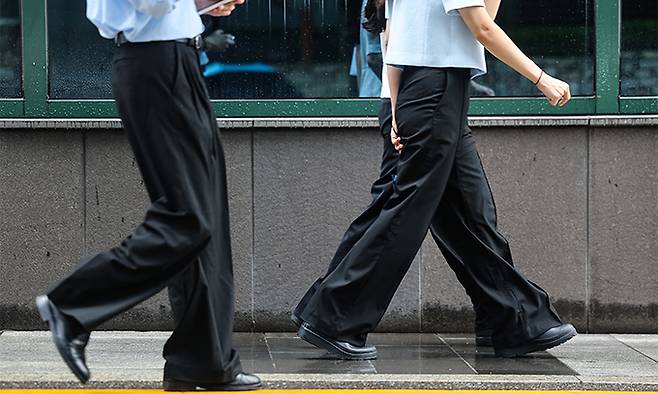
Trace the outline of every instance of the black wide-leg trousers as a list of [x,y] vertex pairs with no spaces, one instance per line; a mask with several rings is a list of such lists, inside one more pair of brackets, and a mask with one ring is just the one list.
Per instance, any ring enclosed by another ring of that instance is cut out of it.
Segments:
[[326,335],[358,345],[364,345],[368,334],[377,326],[429,229],[444,255],[471,297],[478,300],[476,308],[484,310],[494,329],[494,346],[504,348],[522,343],[562,323],[551,306],[546,292],[528,280],[514,268],[507,242],[497,229],[495,205],[466,118],[468,106],[468,70],[415,67],[405,67],[402,76],[397,112],[398,129],[405,146],[396,163],[396,177],[389,190],[381,193],[385,201],[379,214],[327,275],[309,290],[297,310],[302,319]]
[[199,67],[196,50],[183,44],[171,41],[121,45],[117,48],[113,62],[113,91],[122,120],[151,201],[143,222],[120,245],[83,261],[75,271],[50,290],[48,296],[64,313],[75,318],[89,330],[154,295],[168,286],[176,327],[164,348],[165,377],[191,381],[220,382],[231,380],[241,369],[239,358],[232,345],[233,309],[233,279],[224,155],[216,124]]
[[[392,112],[390,99],[386,98],[381,100],[378,117],[380,130],[383,140],[383,151],[379,177],[373,184],[371,188],[372,201],[368,206],[350,225],[342,238],[325,274],[316,280],[304,295],[293,312],[297,316],[301,316],[309,300],[326,277],[337,267],[348,252],[361,238],[378,217],[386,202],[391,196],[395,188],[394,183],[396,175],[398,155],[390,139],[390,135],[392,124]],[[470,297],[475,313],[475,327],[476,333],[489,334],[493,328],[486,309],[481,304],[477,288],[466,273],[462,259],[464,251],[457,245],[448,246],[446,239],[458,229],[452,228],[446,234],[446,223],[436,214],[430,225],[430,233],[443,254],[448,264]],[[461,232],[459,238],[472,237],[473,232],[478,232],[480,228],[467,228],[460,226]],[[506,241],[496,230],[495,228],[485,228],[486,232],[498,234],[499,238],[498,243],[509,253]],[[493,197],[489,191],[489,195],[481,194],[472,197],[480,201],[490,199],[493,203]],[[495,209],[493,213],[494,225],[496,218]],[[511,255],[508,261],[512,264]]]

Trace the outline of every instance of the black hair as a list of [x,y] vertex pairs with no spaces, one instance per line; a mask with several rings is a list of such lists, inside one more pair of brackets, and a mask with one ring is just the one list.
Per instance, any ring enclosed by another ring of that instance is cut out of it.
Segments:
[[363,23],[363,27],[369,32],[377,34],[382,32],[385,28],[385,0],[367,0],[364,12],[365,20]]

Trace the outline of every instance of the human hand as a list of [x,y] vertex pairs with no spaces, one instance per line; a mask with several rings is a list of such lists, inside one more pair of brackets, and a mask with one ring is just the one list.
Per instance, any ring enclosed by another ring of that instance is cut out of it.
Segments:
[[245,0],[234,0],[228,3],[223,4],[212,10],[206,14],[217,17],[229,16],[235,9],[237,5],[245,4]]
[[567,83],[551,76],[544,72],[541,76],[537,85],[539,89],[546,97],[551,105],[563,107],[571,98],[570,87]]
[[235,45],[235,38],[233,35],[226,33],[225,34],[223,30],[219,29],[204,38],[204,46],[205,50],[210,51],[215,51],[220,52],[228,49],[230,45]]
[[398,130],[396,121],[395,116],[393,116],[392,121],[391,134],[390,138],[392,143],[394,147],[398,153],[401,152],[402,148],[404,147],[398,134]]

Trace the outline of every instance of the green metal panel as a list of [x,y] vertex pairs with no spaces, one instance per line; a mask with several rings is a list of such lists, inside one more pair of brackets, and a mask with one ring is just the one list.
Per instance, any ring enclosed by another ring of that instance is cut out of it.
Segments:
[[36,115],[39,117],[78,118],[98,118],[119,117],[113,100],[53,100],[48,102],[48,110],[41,114]]
[[357,116],[376,116],[378,108],[378,100],[360,99],[345,100],[335,99],[315,99],[313,100],[221,100],[213,101],[214,111],[218,117],[334,117]]
[[22,2],[23,56],[24,97],[25,101],[24,112],[26,116],[40,116],[46,111],[48,90],[47,59],[46,28],[46,0],[23,0]]
[[[217,117],[337,117],[376,116],[380,100],[368,99],[338,100],[318,100],[218,100],[212,102]],[[549,105],[545,99],[535,98],[501,98],[497,99],[472,99],[470,115],[584,115],[593,113],[595,109],[595,100],[591,98],[576,98],[564,107],[558,108]],[[118,116],[113,100],[54,100],[48,102],[48,110],[36,116],[45,117],[88,117],[93,118],[114,117]]]
[[596,47],[596,94],[597,98],[596,109],[596,113],[601,114],[613,114],[619,112],[619,98],[620,84],[619,80],[620,72],[620,31],[621,27],[620,22],[621,18],[620,11],[620,0],[595,0],[595,9]]
[[7,100],[0,100],[0,118],[18,117],[22,117],[24,112],[24,99],[19,99],[13,100],[9,99]]
[[620,98],[620,109],[621,113],[628,114],[658,114],[658,97],[645,97],[641,98]]
[[475,99],[471,100],[469,114],[481,116],[496,115],[506,115],[510,116],[517,115],[585,115],[594,113],[595,109],[595,98],[579,97],[573,99],[563,107],[555,107],[549,104],[545,98],[503,98]]

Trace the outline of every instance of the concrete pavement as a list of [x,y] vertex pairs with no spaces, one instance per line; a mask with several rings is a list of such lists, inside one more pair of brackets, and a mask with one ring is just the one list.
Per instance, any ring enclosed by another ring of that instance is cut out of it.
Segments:
[[[344,361],[328,357],[326,353],[309,345],[290,333],[236,333],[235,344],[241,354],[244,370],[260,374],[267,388],[385,388],[464,389],[563,389],[658,391],[658,335],[580,335],[558,348],[515,359],[494,358],[491,348],[475,348],[472,335],[448,334],[372,334],[369,341],[378,346],[379,358],[371,361]],[[94,332],[87,353],[92,378],[88,387],[97,388],[160,388],[163,362],[161,352],[168,332],[116,332]],[[41,331],[22,332],[6,331],[0,335],[0,388],[81,388],[59,357],[50,340],[50,333]]]

